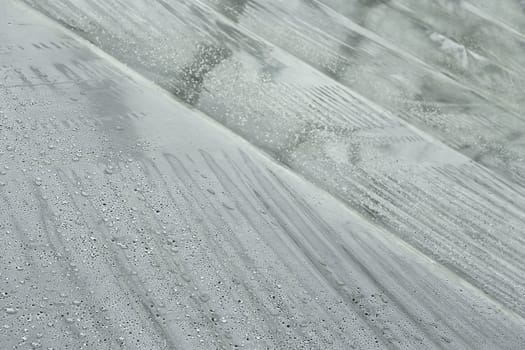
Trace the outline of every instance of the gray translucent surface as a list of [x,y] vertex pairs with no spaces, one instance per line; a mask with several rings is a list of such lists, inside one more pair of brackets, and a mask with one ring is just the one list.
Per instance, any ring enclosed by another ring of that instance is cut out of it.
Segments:
[[523,349],[525,342],[525,139],[524,95],[525,7],[521,1],[393,0],[389,1],[341,0],[156,0],[107,1],[97,0],[0,0],[0,349],[214,349],[243,347],[249,349]]

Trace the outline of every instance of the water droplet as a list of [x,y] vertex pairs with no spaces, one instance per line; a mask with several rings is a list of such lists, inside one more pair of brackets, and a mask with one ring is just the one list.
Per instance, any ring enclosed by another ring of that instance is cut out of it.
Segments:
[[17,312],[17,310],[16,309],[11,307],[7,307],[5,310],[7,314],[16,314]]
[[117,242],[116,245],[120,247],[122,249],[126,249],[128,248],[127,245],[123,244],[124,243]]

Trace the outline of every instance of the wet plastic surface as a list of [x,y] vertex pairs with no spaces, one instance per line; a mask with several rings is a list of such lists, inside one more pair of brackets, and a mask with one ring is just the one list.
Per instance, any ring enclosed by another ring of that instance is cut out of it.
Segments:
[[26,1],[50,18],[14,0],[0,0],[0,263],[0,348],[109,349],[206,349],[242,347],[250,349],[399,349],[522,349],[524,342],[525,318],[525,188],[523,184],[523,105],[524,15],[517,0],[494,9],[489,2],[407,1],[140,1]]

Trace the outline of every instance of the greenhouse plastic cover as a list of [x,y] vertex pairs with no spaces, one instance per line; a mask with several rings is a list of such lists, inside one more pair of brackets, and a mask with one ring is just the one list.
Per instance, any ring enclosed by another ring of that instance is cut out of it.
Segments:
[[525,1],[509,0],[0,0],[0,349],[525,349]]

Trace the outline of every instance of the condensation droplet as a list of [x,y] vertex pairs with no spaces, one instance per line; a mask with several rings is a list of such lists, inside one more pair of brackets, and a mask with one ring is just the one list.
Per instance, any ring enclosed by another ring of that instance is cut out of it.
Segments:
[[17,310],[16,309],[11,307],[7,307],[5,310],[7,314],[16,314],[17,312]]

